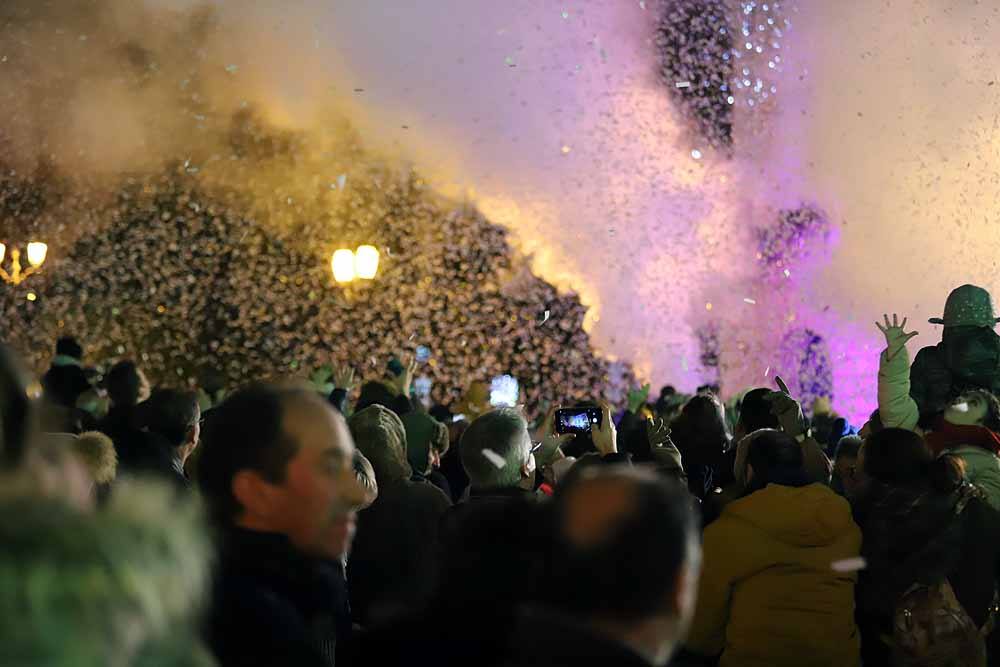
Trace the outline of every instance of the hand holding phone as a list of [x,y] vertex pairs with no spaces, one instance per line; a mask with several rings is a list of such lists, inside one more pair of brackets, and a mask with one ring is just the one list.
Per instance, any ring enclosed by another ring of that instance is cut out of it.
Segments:
[[558,409],[555,413],[555,431],[559,434],[574,434],[578,435],[585,434],[590,435],[594,430],[599,429],[602,423],[602,413],[599,408],[587,407],[578,408]]

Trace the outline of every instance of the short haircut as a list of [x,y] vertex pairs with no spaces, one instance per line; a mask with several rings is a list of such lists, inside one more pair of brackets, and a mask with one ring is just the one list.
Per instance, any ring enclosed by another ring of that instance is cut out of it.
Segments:
[[355,412],[359,412],[373,405],[381,405],[391,410],[398,397],[381,382],[375,381],[369,381],[362,385],[359,397],[355,407]]
[[231,490],[233,479],[241,470],[253,470],[272,483],[279,483],[284,480],[288,462],[297,454],[299,444],[287,434],[284,424],[287,403],[294,401],[316,400],[313,392],[302,388],[260,384],[239,390],[214,409],[204,425],[198,471],[198,483],[213,518],[224,525],[231,524],[243,509]]
[[115,406],[134,406],[138,402],[141,385],[141,377],[137,366],[134,361],[128,360],[118,361],[109,371],[106,380],[106,386],[109,398]]
[[960,459],[951,455],[935,457],[923,438],[912,431],[896,428],[885,428],[871,435],[865,442],[864,473],[877,481],[890,486],[920,489],[932,488],[941,491],[949,491],[961,484],[964,474],[964,467]]
[[115,480],[117,469],[117,457],[113,442],[108,436],[99,432],[84,432],[72,440],[72,449],[88,470],[95,483],[100,484],[107,484]]
[[[681,485],[661,478],[649,471],[619,466],[595,466],[558,490],[552,505],[554,536],[546,587],[552,605],[576,615],[610,617],[618,621],[633,622],[663,611],[675,586],[677,573],[697,552],[699,523],[696,517],[691,497]],[[567,511],[573,502],[575,492],[586,485],[604,481],[616,481],[626,486],[631,497],[626,510],[597,537],[586,544],[575,543],[567,534]]]
[[741,403],[738,423],[742,425],[746,435],[762,429],[780,429],[778,418],[772,414],[770,402],[765,398],[773,392],[765,388],[757,388],[746,393]]
[[460,459],[470,479],[471,486],[477,488],[502,488],[515,486],[521,481],[521,468],[530,452],[530,444],[526,441],[527,423],[521,412],[513,408],[501,408],[481,415],[472,422],[463,434],[459,446]]
[[70,357],[79,360],[83,358],[83,349],[76,339],[70,336],[58,338],[55,348],[56,355]]
[[139,406],[138,425],[142,428],[163,437],[171,447],[177,448],[184,443],[190,430],[198,421],[200,414],[200,408],[197,394],[192,391],[186,391],[171,389],[158,389],[151,394],[150,398]]
[[91,388],[84,372],[79,366],[70,365],[52,367],[41,377],[41,382],[46,398],[52,402],[71,408],[75,407],[79,396]]
[[765,488],[768,484],[777,484],[786,486],[799,487],[808,485],[809,481],[804,468],[804,455],[801,444],[794,438],[783,432],[774,430],[768,430],[750,442],[747,457],[747,464],[753,467],[753,478],[748,483],[747,491],[751,492]]
[[834,461],[838,460],[842,458],[857,458],[860,448],[865,441],[860,437],[855,435],[849,435],[840,439],[836,447],[834,455]]

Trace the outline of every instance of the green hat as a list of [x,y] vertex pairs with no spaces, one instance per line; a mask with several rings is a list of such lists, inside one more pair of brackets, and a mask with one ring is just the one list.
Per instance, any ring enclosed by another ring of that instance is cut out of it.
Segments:
[[983,288],[972,285],[964,285],[952,291],[947,300],[943,318],[933,318],[928,321],[933,324],[942,324],[946,327],[967,326],[993,328],[1000,320],[997,316],[991,295]]

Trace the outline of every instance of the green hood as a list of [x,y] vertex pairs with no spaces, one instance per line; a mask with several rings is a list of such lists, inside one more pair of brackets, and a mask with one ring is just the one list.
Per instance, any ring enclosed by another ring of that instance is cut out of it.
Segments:
[[119,484],[106,510],[86,514],[55,499],[19,495],[0,499],[0,591],[0,618],[0,664],[81,667],[115,665],[197,666],[214,664],[197,639],[197,608],[203,598],[210,563],[210,546],[197,504],[178,498],[170,488],[149,483]]

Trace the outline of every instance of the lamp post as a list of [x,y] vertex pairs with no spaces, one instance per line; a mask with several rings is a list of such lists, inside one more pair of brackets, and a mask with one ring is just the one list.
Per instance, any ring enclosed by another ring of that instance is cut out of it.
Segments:
[[[28,242],[27,247],[27,256],[29,267],[22,271],[20,259],[20,251],[17,247],[10,250],[11,264],[11,272],[9,273],[0,266],[0,277],[6,282],[16,286],[39,270],[46,258],[47,252],[47,244],[40,242]],[[0,242],[0,263],[2,263],[6,253],[7,246]]]
[[379,265],[379,250],[373,245],[361,245],[354,251],[347,249],[340,249],[334,252],[331,259],[331,267],[335,281],[342,284],[350,283],[356,279],[371,280],[375,278]]

